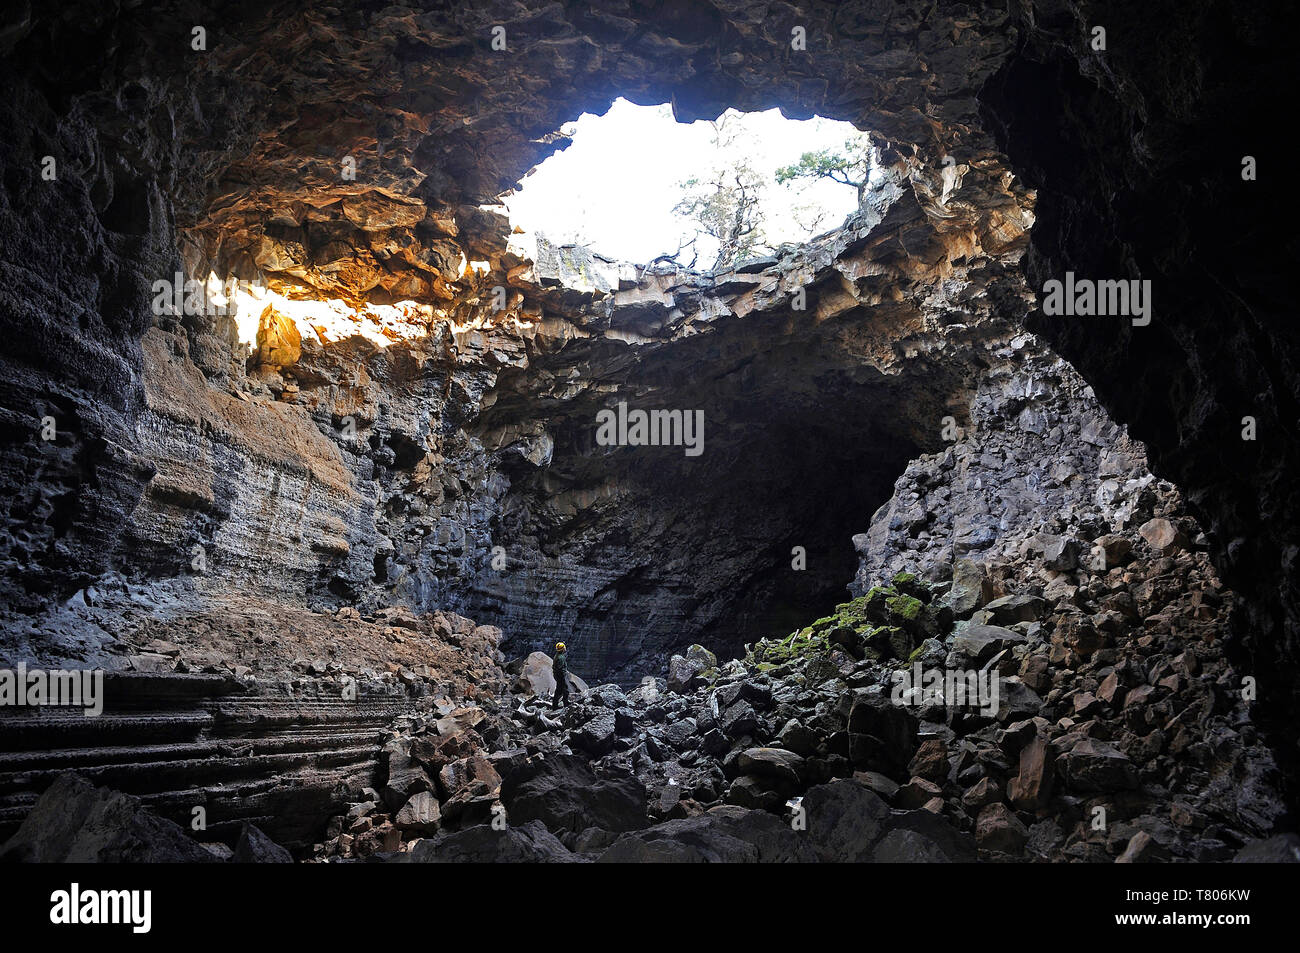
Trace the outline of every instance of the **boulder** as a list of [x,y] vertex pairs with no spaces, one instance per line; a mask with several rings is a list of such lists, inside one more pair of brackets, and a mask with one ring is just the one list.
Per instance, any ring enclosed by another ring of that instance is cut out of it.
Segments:
[[289,851],[274,842],[263,831],[251,824],[244,822],[230,862],[241,863],[293,863],[293,858]]
[[1172,857],[1169,851],[1154,838],[1144,831],[1139,830],[1130,839],[1123,853],[1116,859],[1115,863],[1164,863],[1169,861]]
[[707,863],[808,862],[819,859],[811,845],[783,821],[770,813],[723,805],[698,816],[670,821],[622,837],[599,857],[599,862],[608,863],[650,862]]
[[962,628],[953,638],[951,644],[952,650],[969,659],[977,666],[981,665],[991,659],[998,653],[1009,647],[1027,642],[1027,637],[997,625],[969,624]]
[[982,849],[1014,855],[1020,854],[1028,838],[1028,831],[1025,826],[1005,804],[997,802],[988,805],[981,810],[976,820],[975,829],[976,844]]
[[792,718],[786,722],[779,733],[776,740],[781,747],[800,755],[807,756],[815,753],[820,743],[820,738],[816,732]]
[[617,718],[615,712],[609,709],[603,708],[597,710],[591,717],[569,735],[569,743],[571,747],[586,752],[595,758],[608,753],[613,749],[616,737]]
[[849,758],[855,766],[875,770],[895,778],[907,777],[906,767],[916,753],[918,724],[917,717],[904,707],[893,703],[878,692],[861,691],[855,693],[847,723],[849,742]]
[[453,710],[436,721],[436,729],[439,735],[451,735],[474,727],[482,722],[487,716],[486,712],[476,706],[464,706]]
[[667,682],[668,690],[681,694],[689,693],[702,682],[701,673],[717,667],[717,657],[701,645],[693,644],[688,649],[685,656],[673,655],[669,663]]
[[67,773],[58,776],[37,800],[16,833],[0,849],[0,861],[41,863],[212,863],[216,859],[178,825],[148,811],[136,797],[92,785],[78,775]]
[[557,686],[553,671],[553,659],[539,650],[531,653],[515,666],[518,670],[510,690],[516,694],[531,695],[544,698],[551,698]]
[[798,755],[784,749],[765,747],[752,747],[742,752],[739,757],[738,764],[741,773],[767,779],[792,787],[799,785],[804,767],[804,759]]
[[978,859],[974,839],[969,835],[957,831],[949,821],[940,815],[927,811],[919,810],[892,814],[889,824],[889,828],[873,849],[871,859],[872,863],[973,863]]
[[517,825],[509,823],[504,830],[496,830],[489,824],[480,824],[455,833],[447,833],[419,841],[409,854],[395,859],[413,863],[529,863],[582,862],[583,858],[572,853],[538,820]]
[[430,792],[420,792],[411,797],[393,819],[397,828],[405,832],[424,834],[436,833],[440,824],[440,811],[438,802]]
[[1178,528],[1170,520],[1159,518],[1153,518],[1142,525],[1139,529],[1139,533],[1151,548],[1162,555],[1168,556],[1186,547],[1187,543],[1186,538]]
[[800,803],[807,824],[806,837],[823,862],[861,863],[869,861],[875,845],[887,828],[891,810],[882,798],[862,783],[846,779],[815,786],[806,792]]
[[999,704],[997,716],[999,722],[1005,724],[1038,715],[1043,708],[1043,699],[1016,676],[1010,676],[997,679]]
[[1041,619],[1046,612],[1047,604],[1046,600],[1038,596],[1022,594],[1005,596],[988,603],[984,608],[993,622],[999,625],[1010,625],[1020,622],[1029,622]]
[[502,783],[501,778],[489,760],[481,755],[475,755],[446,764],[438,773],[438,786],[444,798],[452,798],[471,786],[475,788],[475,795],[495,795]]
[[1080,740],[1068,751],[1057,758],[1056,765],[1067,787],[1074,791],[1085,792],[1105,792],[1137,788],[1139,781],[1137,768],[1127,755],[1110,745],[1086,736]]
[[986,577],[982,565],[970,559],[956,559],[953,565],[952,582],[949,594],[949,604],[955,617],[959,619],[965,619],[988,602],[992,597],[992,584]]
[[1054,536],[1044,541],[1044,565],[1049,569],[1065,572],[1073,571],[1079,564],[1079,556],[1083,548],[1079,540],[1068,537],[1060,537]]
[[635,830],[648,825],[647,798],[644,784],[630,774],[598,779],[586,758],[576,755],[551,755],[543,759],[538,759],[512,774],[502,785],[500,796],[512,824],[537,819],[553,830],[578,832],[590,827],[619,832]]
[[1021,748],[1019,754],[1019,773],[1009,782],[1007,794],[1011,803],[1022,810],[1031,811],[1046,806],[1050,798],[1053,778],[1053,765],[1048,744],[1044,738],[1037,735]]

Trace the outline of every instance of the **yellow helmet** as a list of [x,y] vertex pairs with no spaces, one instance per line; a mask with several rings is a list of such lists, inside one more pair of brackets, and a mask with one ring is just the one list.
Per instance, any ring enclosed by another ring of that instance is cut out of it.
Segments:
[[561,642],[556,642],[556,651],[565,651],[566,649],[565,643]]

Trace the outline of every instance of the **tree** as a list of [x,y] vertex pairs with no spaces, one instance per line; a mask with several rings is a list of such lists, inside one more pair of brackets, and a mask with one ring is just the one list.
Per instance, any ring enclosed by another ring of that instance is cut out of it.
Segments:
[[[765,247],[761,201],[765,180],[751,166],[747,158],[753,151],[741,114],[729,111],[712,122],[714,151],[721,157],[711,172],[702,177],[693,177],[678,184],[684,194],[672,211],[692,224],[695,236],[706,235],[718,245],[713,269],[729,267]],[[679,251],[688,246],[698,255],[692,239],[683,243]]]
[[825,179],[856,188],[859,208],[864,204],[871,173],[871,157],[867,138],[863,136],[846,140],[842,150],[827,149],[803,153],[798,162],[777,169],[776,180],[779,184]]
[[719,245],[713,268],[729,267],[748,256],[763,244],[762,223],[759,205],[761,179],[747,166],[718,170],[706,180],[692,178],[681,183],[686,195],[674,206],[674,213],[693,223],[699,232],[712,238]]

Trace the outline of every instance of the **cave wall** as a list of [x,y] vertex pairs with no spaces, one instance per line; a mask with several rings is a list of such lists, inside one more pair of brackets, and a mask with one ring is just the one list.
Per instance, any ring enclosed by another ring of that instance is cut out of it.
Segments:
[[[1020,46],[981,92],[986,124],[1016,170],[1038,191],[1038,216],[1024,270],[1033,289],[1071,269],[1079,275],[1152,279],[1155,316],[1146,328],[1121,320],[1048,317],[1037,310],[1027,323],[1087,378],[1110,413],[1146,446],[1153,471],[1177,484],[1209,535],[1217,566],[1228,584],[1245,596],[1236,627],[1262,681],[1261,702],[1285,721],[1295,711],[1300,620],[1295,472],[1300,460],[1297,353],[1300,337],[1286,301],[1285,281],[1295,257],[1295,238],[1277,209],[1276,170],[1286,167],[1275,119],[1293,98],[1295,7],[1281,4],[1171,3],[1133,5],[1086,2],[1076,4],[1024,3]],[[1096,52],[1083,40],[1096,24],[1107,27],[1108,50]],[[1257,180],[1243,179],[1243,160],[1251,155],[1259,165]],[[1255,419],[1257,439],[1243,440],[1244,417]]]
[[[216,10],[181,1],[152,7],[73,4],[49,13],[21,3],[0,35],[4,77],[1,226],[5,517],[3,586],[7,605],[34,610],[112,571],[159,573],[184,565],[177,545],[209,534],[215,560],[242,580],[306,598],[357,599],[392,553],[423,551],[385,511],[395,474],[420,447],[445,497],[416,515],[421,537],[443,539],[448,574],[470,553],[457,528],[473,522],[485,543],[507,484],[480,460],[479,435],[438,402],[472,408],[503,368],[536,360],[515,338],[485,331],[483,292],[502,280],[513,289],[511,317],[545,329],[538,353],[583,333],[584,302],[539,293],[489,202],[564,141],[552,131],[585,108],[601,109],[615,96],[673,104],[679,119],[710,118],[727,106],[825,114],[876,131],[930,219],[967,218],[980,236],[1019,235],[1031,198],[1011,169],[1039,191],[1033,250],[1024,267],[1031,290],[1063,272],[1157,278],[1157,320],[1144,329],[1121,322],[1030,320],[1031,327],[1080,369],[1113,417],[1149,446],[1152,469],[1179,482],[1207,529],[1225,575],[1247,598],[1251,649],[1285,680],[1295,644],[1294,496],[1285,477],[1295,463],[1295,330],[1282,318],[1280,281],[1291,247],[1266,190],[1240,180],[1241,153],[1276,168],[1261,131],[1271,128],[1289,76],[1285,40],[1294,14],[1214,3],[1143,6],[1014,2],[972,10],[967,4],[534,3],[299,10],[238,3]],[[150,314],[148,284],[180,267],[259,280],[293,295],[382,300],[418,299],[429,307],[422,341],[378,358],[308,354],[328,367],[291,409],[256,404],[285,395],[273,378],[254,386],[229,328],[204,318],[169,321]],[[378,444],[350,448],[337,435],[337,411],[369,400],[331,375],[340,366],[391,381],[401,400],[375,402]],[[448,586],[398,562],[390,567],[404,598],[441,599]],[[187,394],[162,403],[147,368],[173,367]],[[809,56],[792,55],[790,24],[809,25]],[[1109,50],[1091,51],[1086,39],[1092,24],[1108,26]],[[1241,415],[1257,417],[1261,439],[1240,442]],[[38,423],[47,413],[59,422],[58,440],[40,441]],[[255,488],[271,492],[272,511],[253,516]],[[492,25],[505,25],[509,51],[490,49]],[[57,181],[40,179],[42,155],[59,160]],[[195,23],[207,28],[207,51],[189,45]],[[356,159],[357,179],[340,175],[346,156]],[[306,523],[278,527],[305,504]],[[300,459],[276,464],[287,441]],[[465,271],[469,259],[486,261],[487,274]],[[224,399],[253,398],[245,415]],[[256,543],[261,559],[236,556]],[[474,360],[448,362],[449,348]]]
[[853,538],[860,559],[853,589],[858,595],[902,572],[915,572],[936,583],[952,579],[957,561],[986,565],[1005,562],[1030,549],[1043,550],[1043,539],[1067,538],[1069,551],[1053,555],[1051,562],[1070,568],[1096,561],[1095,539],[1136,526],[1152,516],[1155,477],[1149,472],[1144,449],[1110,418],[1081,376],[1034,335],[1023,332],[992,353],[993,363],[981,376],[966,415],[967,425],[950,431],[951,444],[944,450],[911,459],[895,483],[889,500],[873,515],[869,529]]

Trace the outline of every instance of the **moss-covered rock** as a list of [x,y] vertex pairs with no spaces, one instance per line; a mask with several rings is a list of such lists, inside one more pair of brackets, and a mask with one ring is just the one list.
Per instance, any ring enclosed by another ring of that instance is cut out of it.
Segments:
[[925,603],[929,603],[931,596],[929,589],[915,574],[908,572],[898,572],[891,581],[891,586],[899,592],[919,599]]
[[920,600],[912,596],[901,594],[890,597],[886,601],[886,605],[890,613],[906,622],[915,622],[921,615],[924,605]]
[[825,635],[815,632],[811,626],[793,633],[784,639],[776,640],[763,639],[753,645],[747,654],[745,660],[747,664],[763,664],[780,665],[801,658],[825,654],[829,649],[829,642]]
[[875,586],[862,596],[837,605],[833,614],[819,618],[783,639],[763,639],[747,651],[746,662],[751,665],[783,665],[815,658],[826,658],[833,646],[841,646],[856,658],[907,660],[924,639],[937,635],[950,621],[945,622],[936,615],[927,586],[913,573],[901,572],[896,575],[888,586]]

